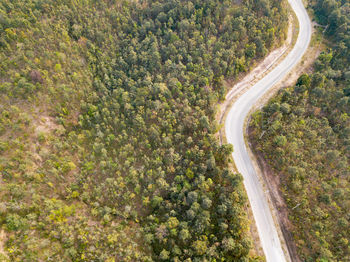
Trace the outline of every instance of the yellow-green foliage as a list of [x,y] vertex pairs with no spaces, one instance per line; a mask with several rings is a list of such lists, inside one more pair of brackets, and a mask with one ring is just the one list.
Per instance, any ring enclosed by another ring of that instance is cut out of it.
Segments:
[[256,59],[262,58],[274,45],[283,42],[288,19],[282,2],[276,0],[242,1],[197,0],[185,1],[92,1],[0,0],[0,185],[1,207],[0,220],[6,236],[4,248],[10,261],[156,261],[162,260],[183,261],[223,260],[230,261],[248,259],[250,247],[247,222],[244,210],[246,203],[241,177],[226,170],[232,146],[220,146],[215,136],[215,104],[225,96],[224,78],[232,78],[249,69]]
[[349,5],[346,1],[327,1],[319,0],[313,6],[318,22],[326,26],[324,34],[328,36],[330,49],[320,54],[314,65],[314,73],[310,75],[304,74],[300,77],[295,86],[282,90],[276,97],[272,99],[264,109],[255,114],[251,123],[252,138],[258,146],[257,150],[262,151],[281,179],[282,190],[290,213],[289,217],[294,227],[293,234],[302,261],[350,261],[350,218],[349,214],[350,206],[350,78],[349,70],[350,62],[350,20],[348,15]]

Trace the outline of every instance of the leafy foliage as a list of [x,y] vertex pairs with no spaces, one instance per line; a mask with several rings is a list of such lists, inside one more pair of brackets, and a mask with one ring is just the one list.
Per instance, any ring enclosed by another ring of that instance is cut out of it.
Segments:
[[350,235],[349,227],[350,219],[349,213],[350,207],[350,168],[349,164],[350,150],[350,106],[349,91],[350,83],[349,72],[350,60],[349,3],[345,1],[318,0],[314,6],[316,15],[319,21],[326,25],[325,32],[331,41],[332,48],[322,53],[315,62],[313,75],[302,74],[297,82],[296,86],[282,90],[263,110],[256,113],[251,123],[252,138],[258,146],[257,150],[262,151],[269,162],[280,176],[282,184],[282,188],[290,213],[290,219],[295,227],[294,234],[301,258],[306,261],[350,261],[350,251],[349,247]]
[[0,0],[0,171],[2,176],[0,221],[7,233],[6,250],[11,261],[157,261],[161,260],[182,261],[248,261],[251,244],[247,234],[248,225],[245,213],[246,200],[240,175],[228,171],[228,160],[233,148],[227,145],[220,146],[215,136],[215,104],[226,94],[223,78],[232,78],[247,71],[256,59],[263,57],[274,44],[284,40],[287,20],[282,1],[221,1],[217,0],[167,1],[91,1]]

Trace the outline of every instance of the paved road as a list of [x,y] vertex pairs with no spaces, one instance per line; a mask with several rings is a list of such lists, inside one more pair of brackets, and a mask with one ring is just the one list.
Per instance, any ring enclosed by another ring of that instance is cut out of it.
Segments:
[[307,49],[310,42],[312,31],[311,22],[301,0],[288,0],[299,20],[299,33],[297,41],[293,49],[283,61],[278,66],[241,96],[239,98],[232,107],[227,117],[225,124],[226,137],[229,143],[233,144],[234,148],[233,157],[238,170],[242,175],[244,179],[244,183],[252,209],[261,242],[266,258],[267,262],[281,262],[286,261],[287,256],[289,261],[289,255],[284,253],[282,249],[281,244],[266,197],[247,150],[244,139],[244,122],[250,110],[260,97],[264,95],[267,91],[284,78],[301,59]]

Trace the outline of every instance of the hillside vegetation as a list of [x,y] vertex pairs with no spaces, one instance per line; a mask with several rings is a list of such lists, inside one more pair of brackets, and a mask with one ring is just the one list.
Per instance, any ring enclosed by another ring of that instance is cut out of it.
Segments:
[[187,1],[173,0],[107,1],[79,0],[0,0],[0,213],[1,235],[0,256],[11,261],[248,261],[251,242],[248,236],[248,223],[245,211],[247,203],[241,176],[228,170],[228,160],[233,147],[226,145],[220,146],[214,135],[217,128],[214,121],[215,105],[225,94],[224,78],[234,79],[239,74],[247,71],[254,61],[265,56],[270,49],[284,40],[288,21],[283,0],[195,0]]
[[281,179],[282,189],[290,214],[289,218],[294,227],[294,237],[302,261],[350,261],[350,121],[350,6],[348,1],[320,0],[313,3],[316,18],[318,23],[324,26],[320,29],[328,40],[329,48],[319,56],[313,67],[312,75],[302,74],[295,86],[284,89],[265,106],[263,110],[255,113],[250,125],[252,132],[252,139],[257,146],[256,150],[261,151]]

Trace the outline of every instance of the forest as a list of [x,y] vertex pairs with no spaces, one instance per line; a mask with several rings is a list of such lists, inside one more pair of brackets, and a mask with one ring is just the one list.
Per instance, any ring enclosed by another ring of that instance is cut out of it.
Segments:
[[[233,146],[219,144],[216,134],[218,127],[215,118],[216,105],[227,94],[224,79],[234,80],[247,71],[274,47],[283,43],[288,25],[286,0],[140,0],[136,1],[114,0],[0,0],[0,261],[251,261],[260,260],[251,255],[252,242],[249,235],[249,224],[246,213],[247,201],[241,176],[230,171],[228,164]],[[340,140],[348,135],[337,117],[346,108],[347,96],[340,100],[338,82],[345,76],[332,67],[337,56],[335,50],[324,55],[325,62],[319,66],[332,73],[321,81],[334,89],[334,101],[339,101],[339,112],[333,118]],[[334,180],[339,189],[334,198],[326,181],[327,199],[332,202],[348,198],[344,168],[334,173]],[[334,151],[336,165],[344,157],[345,147]],[[348,220],[344,218],[337,223],[346,229]],[[335,206],[345,211],[345,203]]]
[[293,234],[301,261],[350,261],[350,112],[350,6],[349,1],[331,0],[319,0],[311,2],[316,21],[327,42],[327,49],[321,53],[313,66],[311,74],[304,74],[300,76],[295,86],[281,90],[262,110],[255,113],[250,123],[251,139],[256,146],[255,150],[262,153],[281,180],[281,189],[289,210],[289,219],[293,225]]

